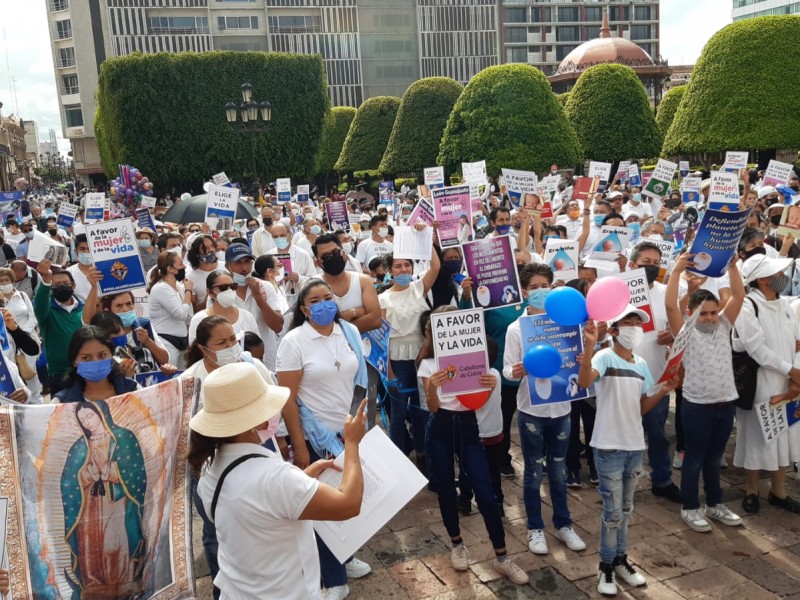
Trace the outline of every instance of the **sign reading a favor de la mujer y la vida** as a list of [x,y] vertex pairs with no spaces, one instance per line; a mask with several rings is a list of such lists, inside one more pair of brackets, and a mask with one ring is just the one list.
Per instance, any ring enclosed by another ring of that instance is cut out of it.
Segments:
[[708,201],[709,208],[725,211],[734,211],[738,208],[740,197],[739,192],[738,175],[732,172],[712,171]]
[[94,265],[104,275],[99,284],[101,295],[126,291],[145,287],[146,283],[145,273],[141,261],[136,240],[133,222],[129,218],[86,225],[86,233]]
[[239,190],[235,188],[210,184],[208,190],[205,220],[211,229],[221,231],[227,231],[232,229],[238,205],[239,195]]
[[659,159],[650,179],[645,187],[642,191],[644,195],[659,199],[667,194],[675,172],[678,166],[676,163],[663,159]]
[[438,369],[446,372],[447,380],[441,387],[442,393],[449,394],[476,392],[487,388],[480,385],[480,377],[488,373],[488,360],[483,309],[472,309],[431,314],[430,320],[434,346],[434,351]]

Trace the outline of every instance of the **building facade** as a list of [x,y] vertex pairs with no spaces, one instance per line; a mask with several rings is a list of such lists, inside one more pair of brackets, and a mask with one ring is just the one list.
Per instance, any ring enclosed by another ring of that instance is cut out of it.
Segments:
[[800,0],[733,0],[733,4],[732,15],[733,21],[737,21],[748,18],[762,16],[794,14],[800,14]]
[[0,143],[8,154],[5,162],[7,187],[11,189],[16,179],[21,178],[28,179],[30,175],[30,164],[26,155],[25,131],[22,119],[14,115],[6,117],[0,117]]

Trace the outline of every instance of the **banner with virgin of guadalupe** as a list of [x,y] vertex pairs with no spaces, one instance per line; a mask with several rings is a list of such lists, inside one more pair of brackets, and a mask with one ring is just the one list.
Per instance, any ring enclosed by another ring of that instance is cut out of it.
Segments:
[[0,496],[8,498],[7,555],[10,574],[11,599],[195,599],[193,564],[191,552],[191,510],[187,484],[186,455],[194,382],[177,378],[158,385],[100,401],[30,406],[0,406]]

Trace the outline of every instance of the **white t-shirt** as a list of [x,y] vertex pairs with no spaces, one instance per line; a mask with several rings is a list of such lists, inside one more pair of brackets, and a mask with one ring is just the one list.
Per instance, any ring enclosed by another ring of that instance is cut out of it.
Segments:
[[[320,568],[312,521],[297,520],[319,489],[319,481],[305,474],[298,468],[282,460],[280,456],[256,444],[234,443],[222,445],[213,462],[198,481],[198,492],[209,518],[215,489],[223,470],[237,458],[249,454],[259,454],[268,458],[252,458],[240,464],[228,473],[220,492],[214,520],[219,544],[218,558],[220,570],[213,583],[222,591],[221,597],[230,599],[251,598],[282,600],[304,600],[320,598]],[[269,548],[268,552],[257,550]]]
[[653,217],[653,210],[649,203],[643,201],[639,201],[638,205],[634,205],[631,200],[622,207],[622,211],[626,216],[630,214],[635,214],[641,219],[644,217]]
[[376,242],[371,238],[362,241],[358,246],[356,254],[356,258],[361,264],[366,266],[369,260],[375,256],[382,256],[393,251],[393,243],[385,240],[381,242]]
[[641,410],[641,398],[653,385],[653,380],[646,362],[639,356],[633,355],[634,363],[629,362],[621,357],[610,347],[596,353],[592,359],[592,368],[600,374],[595,383],[597,402],[597,411],[591,446],[603,450],[641,451],[645,449],[645,444]]
[[497,436],[503,431],[503,418],[501,406],[501,379],[500,374],[496,369],[490,368],[489,374],[495,376],[497,380],[497,384],[486,403],[476,411],[476,416],[479,429],[479,434],[481,438],[489,438]]
[[[237,321],[231,324],[234,332],[243,334],[247,332],[251,332],[256,334],[260,334],[258,326],[253,315],[246,310],[239,308]],[[201,321],[209,315],[208,309],[200,311],[193,316],[189,325],[188,335],[190,344],[195,340],[197,329]]]
[[686,370],[683,385],[684,399],[697,404],[709,404],[732,401],[738,397],[734,379],[731,355],[731,345],[730,341],[731,325],[723,314],[714,333],[701,333],[694,326],[682,361]]
[[364,353],[359,340],[359,347],[354,349],[350,346],[340,325],[335,323],[331,336],[324,336],[318,332],[306,321],[303,325],[288,332],[280,342],[277,359],[276,372],[293,371],[304,371],[298,386],[297,396],[325,427],[335,432],[341,431],[352,402],[355,376],[358,369],[358,356],[355,352]]
[[223,272],[227,272],[218,261],[217,264],[217,268],[211,271],[206,271],[199,269],[195,269],[187,270],[186,279],[192,281],[193,285],[193,290],[200,306],[205,306],[207,298],[207,286],[206,281],[208,276],[216,270]]
[[653,318],[654,330],[645,333],[642,341],[634,350],[635,354],[645,360],[651,373],[658,377],[662,374],[666,366],[669,350],[669,346],[657,344],[658,332],[668,329],[665,303],[666,291],[666,286],[655,281],[649,290],[649,294]]

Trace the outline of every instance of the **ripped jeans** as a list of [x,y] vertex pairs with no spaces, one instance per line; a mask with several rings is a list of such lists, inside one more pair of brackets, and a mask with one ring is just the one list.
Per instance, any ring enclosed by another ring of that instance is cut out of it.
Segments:
[[629,517],[633,510],[633,502],[638,480],[642,473],[643,451],[603,450],[594,448],[594,459],[599,481],[598,491],[602,499],[602,508],[599,555],[602,562],[612,564],[616,556],[627,555],[628,539],[627,533]]
[[543,464],[546,457],[549,487],[553,510],[553,524],[556,529],[571,526],[572,522],[567,503],[566,470],[566,457],[570,435],[570,413],[558,418],[538,417],[519,411],[518,416],[521,448],[524,461],[523,496],[528,522],[528,529],[544,529],[544,522],[542,518],[540,490],[543,477]]

